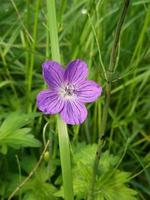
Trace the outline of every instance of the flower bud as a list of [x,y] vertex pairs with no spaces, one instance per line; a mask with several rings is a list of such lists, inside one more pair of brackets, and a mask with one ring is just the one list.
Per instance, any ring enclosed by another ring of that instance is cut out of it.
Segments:
[[48,151],[47,150],[44,154],[44,160],[48,162],[50,157],[50,155]]

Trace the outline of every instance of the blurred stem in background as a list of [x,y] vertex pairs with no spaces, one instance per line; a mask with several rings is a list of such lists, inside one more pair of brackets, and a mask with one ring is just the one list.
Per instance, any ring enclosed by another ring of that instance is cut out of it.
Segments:
[[33,31],[33,40],[32,44],[30,48],[31,48],[31,52],[30,63],[27,69],[26,82],[27,80],[27,107],[29,112],[31,112],[32,108],[31,95],[32,97],[31,93],[32,85],[32,80],[34,71],[33,71],[35,59],[35,50],[37,42],[38,25],[38,21],[39,17],[38,17],[40,5],[41,4],[41,0],[37,0],[35,10],[34,20]]
[[94,162],[92,179],[91,182],[91,186],[88,197],[88,200],[93,200],[95,199],[94,194],[96,179],[97,174],[100,160],[101,156],[102,149],[104,145],[104,137],[106,129],[106,125],[108,116],[108,111],[110,103],[111,90],[111,86],[112,76],[115,70],[116,62],[117,60],[118,46],[120,39],[120,35],[123,23],[125,19],[127,12],[129,6],[130,0],[124,0],[124,2],[120,17],[117,25],[115,34],[114,39],[113,45],[110,57],[110,61],[107,73],[107,77],[105,89],[106,92],[105,97],[105,103],[103,111],[102,121],[101,125],[99,138],[98,145]]
[[[67,200],[73,200],[73,189],[71,167],[70,152],[69,139],[67,129],[67,125],[61,120],[59,116],[57,118],[57,124],[59,141],[60,155],[61,164],[62,172],[63,183],[64,195],[64,199]],[[50,34],[51,50],[52,55],[52,59],[60,63],[61,59],[60,58],[59,46],[57,28],[56,15],[55,0],[47,0],[48,20]]]

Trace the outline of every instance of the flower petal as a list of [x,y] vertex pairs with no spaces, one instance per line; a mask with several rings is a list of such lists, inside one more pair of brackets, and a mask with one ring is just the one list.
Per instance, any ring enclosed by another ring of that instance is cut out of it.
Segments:
[[84,122],[87,116],[87,110],[85,106],[85,105],[78,101],[66,101],[64,104],[64,106],[60,114],[61,114],[62,119],[68,124],[72,124],[72,125],[76,124],[80,124]]
[[58,63],[54,61],[47,61],[45,62],[44,62],[42,66],[43,70],[43,76],[45,80],[49,86],[50,87],[56,87],[60,86],[63,81],[64,70],[59,63]]
[[89,80],[85,80],[87,81],[84,81],[78,86],[77,91],[77,95],[80,101],[85,103],[88,102],[92,102],[96,100],[96,99],[101,95],[102,91],[101,85],[100,87],[96,82]]
[[64,77],[65,81],[67,81],[76,84],[74,83],[79,83],[87,78],[88,72],[87,64],[83,61],[78,59],[76,60],[75,60],[69,63],[66,70],[65,71]]
[[48,90],[44,90],[40,92],[37,96],[37,105],[40,111],[41,111],[46,114],[54,114],[59,113],[62,109],[64,105],[64,102],[62,100],[55,91]]

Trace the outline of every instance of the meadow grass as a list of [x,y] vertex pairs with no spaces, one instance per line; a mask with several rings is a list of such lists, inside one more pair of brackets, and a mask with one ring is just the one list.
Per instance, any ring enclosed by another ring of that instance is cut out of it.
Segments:
[[[35,1],[25,0],[21,1],[17,0],[12,0],[8,1],[1,1],[0,16],[0,111],[0,119],[1,123],[13,112],[17,112],[18,117],[16,116],[0,129],[0,134],[7,128],[6,137],[2,140],[0,135],[0,148],[1,153],[0,166],[0,200],[7,199],[21,181],[25,179],[36,164],[42,152],[43,146],[39,147],[39,143],[35,140],[28,145],[32,135],[41,142],[50,138],[50,144],[48,150],[49,159],[44,158],[34,176],[19,190],[14,199],[24,200],[33,199],[43,200],[54,199],[61,199],[62,195],[62,179],[60,167],[60,160],[58,144],[56,116],[44,116],[37,111],[36,100],[36,96],[39,91],[46,87],[42,78],[41,65],[46,59],[52,59],[49,34],[47,8],[46,1],[39,0]],[[127,178],[129,187],[137,191],[136,199],[148,200],[150,195],[150,154],[149,150],[150,137],[149,133],[150,129],[150,43],[150,0],[132,0],[121,32],[121,36],[115,70],[112,74],[112,85],[110,106],[108,112],[108,118],[106,127],[104,151],[108,150],[111,155],[118,156],[118,160],[114,167],[120,170],[130,172],[130,177]],[[57,25],[59,41],[61,62],[64,66],[71,60],[78,58],[85,60],[88,64],[89,70],[89,79],[95,79],[104,89],[106,84],[105,75],[109,73],[108,68],[110,58],[110,54],[114,39],[114,35],[123,1],[115,0],[100,0],[96,1],[84,0],[73,0],[56,1]],[[88,119],[80,126],[68,126],[68,131],[71,145],[72,163],[74,163],[74,152],[82,151],[82,147],[98,144],[98,139],[101,127],[102,110],[105,104],[105,88],[103,94],[95,103],[87,105],[88,111]],[[12,133],[19,129],[25,138],[15,139],[19,135],[14,135],[14,139],[8,137],[8,130]],[[78,188],[79,196],[76,194],[76,199],[83,199],[82,192],[83,185],[79,182],[81,192]],[[83,154],[86,159],[91,159],[90,154],[90,150],[86,150],[86,154]],[[124,190],[124,200],[130,199]],[[86,173],[86,177],[88,177],[88,170],[83,170],[82,173]],[[116,195],[113,200],[120,199]],[[77,184],[74,189],[76,192]],[[25,121],[28,116],[28,122]],[[30,137],[26,136],[30,133]],[[80,163],[77,164],[81,167]]]

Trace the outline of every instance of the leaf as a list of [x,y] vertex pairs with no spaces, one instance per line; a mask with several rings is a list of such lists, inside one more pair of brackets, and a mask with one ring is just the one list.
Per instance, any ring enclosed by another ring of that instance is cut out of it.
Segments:
[[32,134],[30,134],[31,129],[29,128],[21,128],[23,127],[29,123],[33,119],[38,115],[34,113],[30,114],[21,114],[17,112],[13,113],[12,113],[5,119],[0,128],[0,152],[4,154],[6,154],[9,146],[15,149],[17,149],[23,147],[38,147],[40,146],[40,142],[36,139],[34,137]]
[[40,115],[37,113],[33,113],[25,114],[18,112],[12,112],[14,113],[10,113],[7,117],[2,124],[0,128],[0,133],[6,134],[6,132],[9,132],[20,128],[24,126],[30,122],[36,117]]
[[96,195],[96,200],[116,200],[117,198],[122,200],[126,200],[126,199],[130,200],[134,200],[138,199],[136,197],[137,192],[134,190],[129,188],[126,184],[127,183],[130,176],[130,173],[119,171],[121,170],[112,170],[105,174],[102,174],[99,178],[97,182],[95,193]]
[[[94,159],[97,147],[97,145],[95,144],[91,145],[87,145],[83,147],[82,145],[75,154],[74,157],[75,163],[79,163],[80,162],[84,164],[85,165],[93,167],[93,159]],[[105,172],[111,168],[116,165],[119,159],[117,156],[110,155],[108,151],[107,151],[103,153],[101,157],[101,162],[99,170],[103,172],[105,171]]]
[[[137,200],[136,196],[137,192],[129,187],[129,181],[130,173],[122,171],[115,169],[115,167],[119,159],[117,156],[110,155],[108,151],[107,151],[103,153],[102,153],[101,157],[100,166],[99,166],[97,179],[95,185],[95,192],[94,190],[95,198],[97,200],[114,200],[118,199],[125,200]],[[88,194],[91,183],[92,173],[92,168],[96,150],[97,146],[96,144],[92,145],[88,145],[80,148],[74,154],[74,158],[75,164],[73,170],[73,184],[75,196],[79,199],[87,199],[87,194]],[[55,194],[58,196],[63,196],[63,189],[62,187],[60,191]]]

